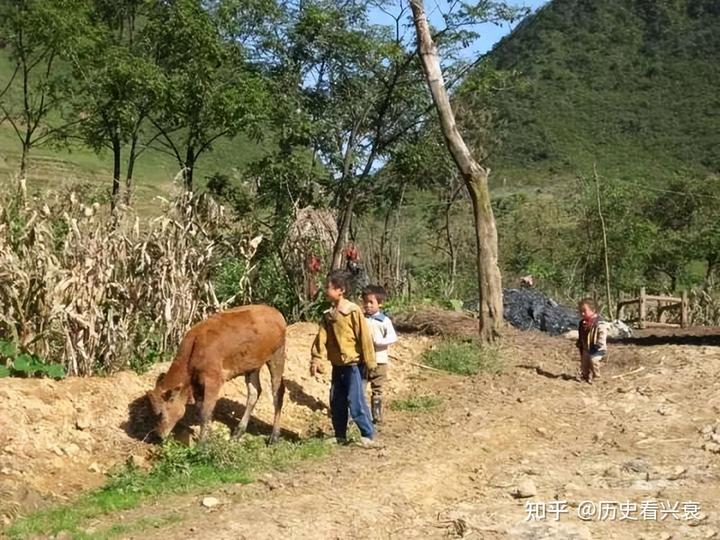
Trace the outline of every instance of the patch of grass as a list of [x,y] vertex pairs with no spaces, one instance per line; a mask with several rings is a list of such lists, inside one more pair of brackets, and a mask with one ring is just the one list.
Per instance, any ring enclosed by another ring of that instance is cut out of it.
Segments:
[[474,341],[463,341],[456,339],[446,339],[424,353],[422,359],[423,363],[434,368],[461,375],[474,375],[480,372],[491,373],[499,373],[503,368],[501,356],[497,348],[485,346],[481,347]]
[[390,408],[395,411],[407,411],[411,412],[432,410],[438,408],[442,403],[442,399],[436,396],[424,395],[414,395],[408,398],[396,400],[390,404]]
[[[152,469],[147,474],[130,465],[126,465],[110,476],[105,486],[83,495],[72,504],[40,511],[14,521],[5,532],[11,538],[24,538],[32,536],[57,534],[62,531],[78,537],[89,534],[83,529],[88,521],[102,515],[131,509],[170,493],[188,493],[228,483],[250,483],[259,472],[284,468],[305,459],[321,457],[331,450],[320,439],[310,439],[297,443],[282,441],[273,446],[267,447],[263,437],[248,437],[239,442],[226,440],[217,430],[207,442],[188,447],[173,441],[166,442],[159,450],[157,458]],[[127,530],[115,526],[103,531],[92,532],[91,537],[104,534],[108,537],[126,534]],[[127,526],[136,528],[144,526],[139,522]]]

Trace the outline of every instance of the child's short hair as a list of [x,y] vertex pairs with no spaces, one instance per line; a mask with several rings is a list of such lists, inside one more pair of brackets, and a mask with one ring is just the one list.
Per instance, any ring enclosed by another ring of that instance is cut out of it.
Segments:
[[593,312],[597,312],[598,311],[598,307],[597,303],[594,299],[589,297],[585,297],[578,302],[578,307],[580,310],[584,306],[588,306]]
[[352,291],[351,281],[351,277],[349,273],[341,270],[336,270],[329,273],[327,277],[327,282],[332,285],[332,286],[343,290],[346,296],[350,295]]
[[385,289],[381,286],[377,285],[369,285],[364,287],[362,291],[362,297],[365,298],[369,296],[374,296],[379,304],[383,304],[387,298],[387,293]]

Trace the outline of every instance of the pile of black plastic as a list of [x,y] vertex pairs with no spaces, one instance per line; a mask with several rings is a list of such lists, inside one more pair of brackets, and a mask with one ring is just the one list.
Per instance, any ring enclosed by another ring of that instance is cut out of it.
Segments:
[[537,290],[530,288],[521,288],[519,289],[504,289],[503,293],[504,311],[504,318],[513,326],[522,330],[537,329],[552,335],[559,335],[571,330],[577,330],[580,318],[576,310],[559,304]]

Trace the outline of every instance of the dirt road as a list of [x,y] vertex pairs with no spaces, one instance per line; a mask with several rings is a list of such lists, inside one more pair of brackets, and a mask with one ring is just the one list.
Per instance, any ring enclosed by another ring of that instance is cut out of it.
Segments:
[[[503,374],[463,378],[410,368],[398,361],[395,372],[403,381],[393,389],[393,397],[430,394],[443,398],[438,410],[409,413],[390,411],[381,435],[385,449],[338,448],[331,457],[268,476],[251,486],[227,486],[214,492],[168,498],[158,504],[108,518],[103,527],[115,520],[133,520],[146,516],[178,515],[181,522],[138,534],[137,538],[401,538],[630,539],[711,538],[719,536],[720,428],[713,432],[720,408],[720,348],[705,341],[674,339],[671,346],[661,340],[636,340],[630,345],[612,345],[609,363],[595,386],[573,381],[576,365],[573,343],[535,333],[509,331],[502,350],[508,366]],[[202,508],[199,501],[210,494],[222,503],[211,509]],[[325,400],[325,388],[311,389],[317,394],[317,401]]]

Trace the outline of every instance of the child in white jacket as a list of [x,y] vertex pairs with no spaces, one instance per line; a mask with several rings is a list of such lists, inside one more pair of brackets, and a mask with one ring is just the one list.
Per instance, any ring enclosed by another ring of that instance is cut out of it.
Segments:
[[397,342],[397,336],[390,318],[380,310],[387,297],[387,293],[384,288],[376,285],[369,285],[363,289],[362,294],[363,306],[366,320],[371,331],[374,345],[377,367],[369,376],[372,394],[371,409],[374,423],[378,424],[382,422],[382,402],[383,386],[387,380],[389,359],[388,352],[389,346]]

